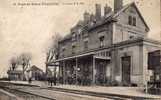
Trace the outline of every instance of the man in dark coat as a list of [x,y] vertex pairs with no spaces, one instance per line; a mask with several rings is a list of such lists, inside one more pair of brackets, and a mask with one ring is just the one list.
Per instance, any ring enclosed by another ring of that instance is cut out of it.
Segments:
[[52,81],[53,83],[52,78],[53,77],[48,77],[48,83],[51,87],[52,85]]
[[52,80],[54,84],[55,85],[56,85],[56,81],[57,81],[56,75],[54,75]]

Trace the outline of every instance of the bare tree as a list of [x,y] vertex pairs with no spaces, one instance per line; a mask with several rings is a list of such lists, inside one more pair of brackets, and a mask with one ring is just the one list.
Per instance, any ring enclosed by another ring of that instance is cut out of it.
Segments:
[[23,69],[22,67],[23,71],[27,71],[25,70],[29,67],[31,59],[31,54],[29,53],[23,53],[18,57],[18,61],[19,65],[22,65]]
[[[59,46],[58,48],[58,43],[62,38],[62,37],[59,33],[55,33],[52,37],[51,39],[52,39],[51,43],[48,48],[46,54],[46,74],[50,76],[50,74],[48,74],[52,71],[48,68],[48,64],[49,66],[53,60],[57,58],[58,52]],[[54,71],[56,74],[56,67]]]
[[46,62],[48,63],[52,61],[58,54],[58,43],[62,38],[62,37],[59,33],[55,33],[52,37],[52,40],[50,45],[47,50],[46,55]]
[[16,57],[12,57],[9,62],[10,62],[11,66],[11,70],[15,70],[15,69],[17,65],[18,64],[17,59]]
[[24,80],[24,73],[30,65],[31,58],[32,58],[30,53],[22,53],[18,58],[18,64],[21,65],[22,65],[23,77]]

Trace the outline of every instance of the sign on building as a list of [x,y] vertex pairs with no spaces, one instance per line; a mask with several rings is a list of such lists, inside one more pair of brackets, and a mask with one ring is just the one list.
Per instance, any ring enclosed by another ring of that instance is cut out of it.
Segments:
[[160,58],[161,54],[161,51],[159,50],[155,50],[157,51],[149,52],[148,55],[148,69],[153,69],[160,66],[160,64],[161,58],[160,60],[161,56]]

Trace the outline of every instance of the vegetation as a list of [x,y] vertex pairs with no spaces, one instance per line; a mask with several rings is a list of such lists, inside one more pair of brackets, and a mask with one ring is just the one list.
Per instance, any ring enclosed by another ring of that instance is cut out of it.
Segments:
[[52,60],[57,58],[58,54],[58,48],[59,50],[58,46],[58,42],[62,39],[62,37],[59,33],[55,33],[52,37],[51,40],[51,44],[48,46],[46,54],[46,63],[50,63]]
[[16,68],[18,63],[17,62],[17,58],[16,57],[12,57],[10,60],[11,68],[11,70],[15,70],[15,68]]
[[24,53],[20,54],[20,55],[16,57],[12,57],[9,62],[10,62],[11,68],[10,66],[10,70],[15,70],[18,65],[21,65],[22,66],[23,78],[24,79],[25,79],[24,76],[25,76],[24,73],[27,69],[28,68],[29,68],[31,60],[31,58],[32,58],[30,53]]
[[[55,33],[52,37],[51,40],[51,44],[48,46],[46,54],[46,72],[47,76],[51,76],[52,72],[51,71],[48,67],[51,63],[53,61],[58,58],[58,49],[59,49],[58,45],[59,41],[63,38],[62,37],[59,33]],[[56,75],[56,69],[55,67],[54,72]]]

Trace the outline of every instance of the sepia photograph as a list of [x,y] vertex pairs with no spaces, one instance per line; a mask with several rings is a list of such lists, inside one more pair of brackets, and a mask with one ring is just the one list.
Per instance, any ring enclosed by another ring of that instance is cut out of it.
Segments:
[[161,0],[0,0],[0,80],[0,100],[161,100]]

